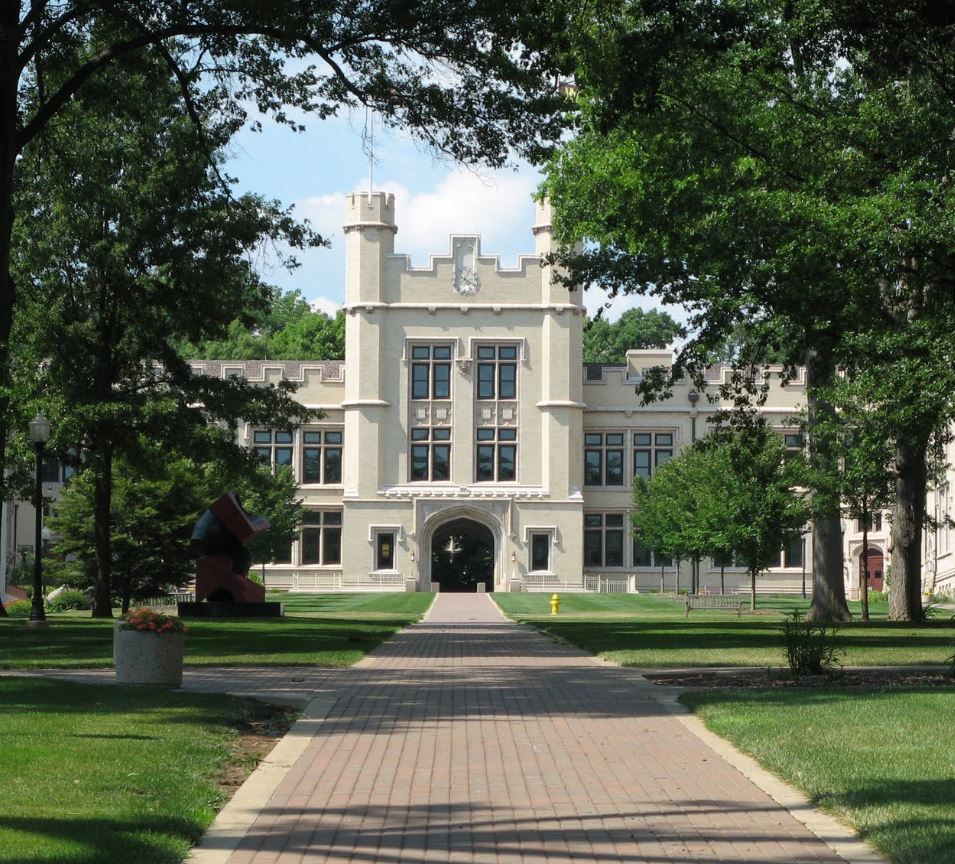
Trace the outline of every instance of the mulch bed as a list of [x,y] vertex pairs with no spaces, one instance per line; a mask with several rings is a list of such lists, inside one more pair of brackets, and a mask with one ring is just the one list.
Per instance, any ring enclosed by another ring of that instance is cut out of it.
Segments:
[[248,700],[248,714],[236,725],[236,735],[232,745],[233,761],[224,768],[216,780],[224,796],[224,800],[228,800],[249,776],[261,760],[265,758],[295,722],[298,712],[291,708]]
[[836,670],[826,674],[796,677],[786,670],[770,670],[762,669],[730,671],[721,670],[668,673],[645,673],[645,677],[652,683],[659,685],[693,688],[752,688],[785,687],[820,688],[887,687],[929,687],[955,688],[955,679],[946,668],[936,670],[887,670],[883,669],[863,670]]

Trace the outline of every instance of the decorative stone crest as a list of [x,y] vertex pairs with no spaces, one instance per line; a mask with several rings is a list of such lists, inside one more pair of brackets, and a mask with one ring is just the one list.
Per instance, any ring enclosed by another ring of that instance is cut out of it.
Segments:
[[467,296],[476,294],[480,287],[480,282],[477,272],[476,261],[477,237],[454,238],[452,251],[454,266],[453,288],[456,293]]

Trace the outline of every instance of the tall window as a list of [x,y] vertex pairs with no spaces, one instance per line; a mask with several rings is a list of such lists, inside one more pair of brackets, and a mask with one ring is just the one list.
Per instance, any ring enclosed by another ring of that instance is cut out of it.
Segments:
[[788,459],[803,451],[805,443],[802,433],[788,433],[783,435],[784,443],[784,458]]
[[623,567],[624,531],[624,513],[584,513],[584,565],[591,567]]
[[394,532],[388,531],[382,531],[375,534],[375,570],[393,570],[395,565],[395,553],[394,544],[395,536]]
[[476,431],[476,481],[481,482],[504,482],[516,480],[517,428],[479,427]]
[[411,398],[415,400],[450,399],[452,346],[448,345],[413,345],[411,349]]
[[673,433],[644,433],[633,433],[633,475],[648,479],[656,468],[661,467],[673,457]]
[[639,535],[635,534],[632,539],[632,567],[673,567],[673,562],[672,558],[652,552],[651,549],[643,544]]
[[624,486],[624,433],[585,433],[585,486]]
[[862,532],[864,527],[869,531],[873,531],[877,532],[882,530],[882,515],[881,510],[873,513],[869,513],[867,520],[859,519],[857,521],[857,528],[858,532]]
[[284,466],[291,466],[293,462],[293,433],[288,431],[270,430],[254,430],[253,435],[253,448],[255,453],[267,464],[275,470]]
[[530,535],[530,572],[550,571],[550,558],[551,536],[550,532],[535,532]]
[[518,347],[514,345],[484,345],[477,347],[477,399],[482,400],[512,400],[516,398]]
[[301,564],[306,565],[310,564],[323,565],[336,565],[341,563],[342,510],[326,510],[324,511],[308,511],[303,516],[301,535]]
[[449,481],[450,476],[451,429],[447,427],[418,427],[411,430],[411,462],[410,475],[412,481]]
[[343,434],[342,430],[304,430],[302,434],[302,482],[308,484],[340,484],[342,480],[342,456]]

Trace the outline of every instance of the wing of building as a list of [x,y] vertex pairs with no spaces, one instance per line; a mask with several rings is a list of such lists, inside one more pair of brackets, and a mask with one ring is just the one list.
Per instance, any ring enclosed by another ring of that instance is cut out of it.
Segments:
[[[643,406],[633,390],[647,368],[671,363],[670,351],[630,351],[624,366],[582,363],[583,300],[579,292],[569,292],[541,260],[552,248],[549,205],[538,204],[534,250],[510,270],[482,250],[479,236],[451,236],[448,250],[420,269],[394,248],[398,229],[393,196],[375,192],[347,197],[346,358],[345,362],[195,361],[196,372],[268,382],[288,379],[300,383],[297,398],[308,407],[323,409],[323,419],[292,432],[245,427],[243,442],[275,466],[292,465],[307,509],[302,530],[285,555],[265,568],[269,587],[301,590],[648,590],[688,586],[690,564],[656,560],[629,532],[632,477],[650,475],[705,430],[707,415],[718,408],[684,382],[666,400]],[[803,377],[785,383],[771,369],[771,387],[764,411],[790,448],[802,447],[797,425],[806,400]],[[812,582],[809,534],[780,551],[778,565],[763,577],[760,590],[797,593]],[[955,584],[950,528],[926,533],[926,555],[940,588]],[[887,514],[875,514],[870,533],[870,587],[882,588],[888,533]],[[862,526],[846,521],[847,590],[857,594]],[[746,571],[730,562],[723,568],[728,591],[745,588]],[[700,587],[718,591],[721,568],[702,561]],[[930,512],[950,513],[947,485],[930,501]],[[22,553],[21,527],[11,526],[9,557]],[[730,369],[716,366],[707,373],[714,387]]]

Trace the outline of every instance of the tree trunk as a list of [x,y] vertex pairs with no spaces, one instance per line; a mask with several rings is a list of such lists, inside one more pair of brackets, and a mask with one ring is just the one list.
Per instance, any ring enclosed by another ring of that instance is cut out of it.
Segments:
[[665,569],[662,565],[660,568],[660,590],[661,596],[665,591]]
[[130,610],[132,585],[130,578],[123,579],[121,598],[121,614],[124,615],[128,614]]
[[720,570],[720,591],[721,595],[725,595],[725,564],[721,563]]
[[[8,432],[10,368],[10,338],[15,300],[15,287],[10,270],[14,213],[13,208],[13,180],[17,154],[16,141],[16,120],[19,116],[18,99],[19,3],[5,3],[0,6],[0,116],[6,119],[0,126],[0,467],[6,464],[5,455]],[[0,485],[5,485],[1,475]]]
[[813,588],[811,605],[806,618],[815,621],[848,621],[852,618],[847,604],[844,580],[844,558],[841,527],[841,504],[838,492],[839,456],[832,435],[812,433],[823,423],[834,429],[835,411],[831,402],[824,397],[824,389],[835,383],[836,371],[831,340],[820,339],[817,346],[809,352],[807,360],[807,391],[808,405],[809,459],[816,476],[821,477],[820,488],[814,490],[818,511],[812,522],[813,544]]
[[891,534],[892,540],[889,620],[920,622],[925,619],[921,601],[921,536],[925,518],[927,475],[926,457],[928,446],[928,434],[915,439],[899,442],[896,452],[896,496]]
[[861,572],[859,580],[860,588],[861,618],[863,622],[869,622],[868,585],[868,538],[870,513],[866,503],[864,500],[862,511],[863,515],[862,519],[863,535],[863,552],[861,562]]
[[110,522],[111,517],[112,473],[112,448],[104,448],[100,463],[96,468],[94,482],[94,542],[96,569],[96,577],[94,585],[93,617],[112,618],[111,581],[111,566],[112,562]]
[[755,611],[757,607],[756,590],[757,571],[754,569],[750,569],[751,583],[751,611]]
[[675,592],[678,596],[680,592],[680,573],[681,561],[678,557],[676,560],[675,575]]

